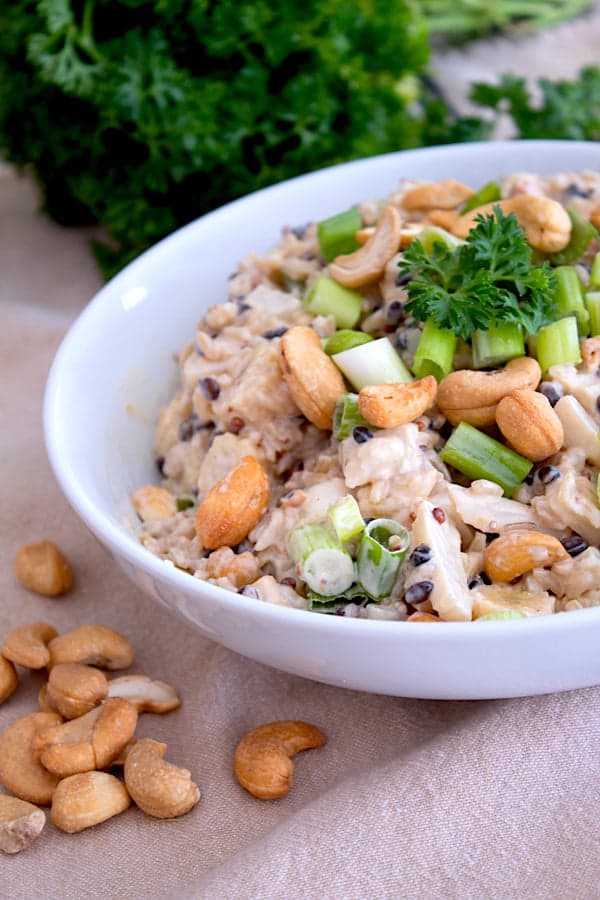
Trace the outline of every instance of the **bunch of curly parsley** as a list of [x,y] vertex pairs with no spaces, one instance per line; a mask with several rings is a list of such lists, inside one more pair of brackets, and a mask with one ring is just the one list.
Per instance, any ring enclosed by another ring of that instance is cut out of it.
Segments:
[[553,321],[556,278],[548,262],[532,266],[532,251],[514,214],[504,215],[500,206],[494,206],[494,215],[479,215],[464,244],[454,248],[441,241],[434,241],[430,250],[426,250],[419,240],[414,240],[404,253],[399,265],[402,274],[411,278],[406,287],[409,299],[405,309],[420,321],[433,320],[439,327],[448,329],[467,341],[475,330],[487,331],[492,324],[511,323],[522,327],[525,333],[534,334],[543,326]]

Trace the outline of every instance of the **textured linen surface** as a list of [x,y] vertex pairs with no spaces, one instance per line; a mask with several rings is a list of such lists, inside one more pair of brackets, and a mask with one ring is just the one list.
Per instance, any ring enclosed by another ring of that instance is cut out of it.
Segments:
[[[35,213],[35,199],[28,185],[0,168],[0,402],[2,481],[0,524],[0,636],[24,621],[47,620],[60,631],[94,621],[118,628],[131,639],[136,655],[133,670],[172,682],[182,694],[182,708],[166,717],[142,715],[138,732],[169,743],[168,759],[189,767],[202,792],[201,802],[187,817],[172,821],[153,820],[134,808],[96,828],[70,837],[49,825],[27,852],[0,858],[0,897],[5,898],[321,898],[574,898],[600,898],[599,748],[600,688],[534,698],[489,702],[430,702],[375,696],[324,686],[271,670],[215,645],[172,617],[129,583],[67,505],[49,470],[42,439],[41,408],[44,384],[51,359],[67,327],[100,283],[82,233],[59,229]],[[239,737],[258,723],[279,718],[303,718],[325,729],[329,745],[297,757],[295,785],[288,798],[267,804],[248,796],[232,778],[232,752]],[[30,594],[15,582],[11,561],[19,545],[51,536],[71,558],[76,577],[75,590],[63,599],[51,600]],[[34,709],[42,675],[23,672],[18,692],[0,708],[0,728]]]

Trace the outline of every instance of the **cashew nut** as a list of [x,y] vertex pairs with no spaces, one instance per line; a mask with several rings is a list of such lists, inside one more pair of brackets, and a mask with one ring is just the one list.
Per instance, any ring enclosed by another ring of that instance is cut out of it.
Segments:
[[5,637],[1,650],[2,655],[16,664],[32,669],[40,669],[48,665],[50,654],[47,644],[56,637],[58,633],[51,625],[43,622],[33,622],[16,628]]
[[600,206],[595,206],[597,207],[593,208],[590,214],[590,222],[596,229],[600,229]]
[[600,364],[600,336],[595,336],[581,341],[580,346],[584,367],[589,371],[596,372]]
[[451,231],[460,216],[459,212],[455,209],[433,209],[428,213],[427,220],[434,226],[442,228],[447,231]]
[[72,775],[62,780],[56,788],[52,802],[51,821],[59,829],[68,833],[75,833],[103,822],[122,812],[130,806],[131,800],[127,790],[119,779],[109,773],[93,771]]
[[362,286],[379,279],[382,275],[386,265],[399,249],[401,233],[401,219],[400,214],[394,206],[386,206],[380,215],[374,231],[365,244],[351,254],[340,255],[333,260],[329,267],[329,273],[334,280],[346,287],[354,288]]
[[199,540],[205,549],[214,549],[224,546],[234,546],[244,539],[258,523],[268,505],[270,492],[268,478],[262,466],[254,456],[245,456],[228,474],[225,478],[215,484],[198,507],[195,518],[195,525]]
[[154,680],[144,675],[127,675],[113,679],[108,682],[108,697],[122,697],[134,706],[138,712],[165,713],[172,711],[181,705],[181,701],[176,691],[171,685],[159,680]]
[[507,363],[504,368],[492,371],[457,370],[442,379],[438,387],[437,404],[441,412],[452,424],[456,425],[463,421],[477,427],[487,426],[494,423],[497,405],[502,398],[513,391],[523,389],[535,389],[541,380],[541,369],[537,361],[529,357],[520,357]]
[[499,206],[504,214],[514,213],[531,247],[546,253],[553,253],[564,249],[569,242],[572,228],[571,219],[562,205],[556,201],[546,197],[528,194],[521,194],[510,198],[481,206],[459,217],[451,230],[456,237],[466,238],[470,230],[477,225],[475,219],[478,214],[493,215],[495,206]]
[[432,210],[437,208],[445,210],[453,209],[468,200],[475,193],[471,188],[453,179],[447,179],[439,182],[419,184],[405,192],[402,197],[402,206],[408,210]]
[[79,663],[85,665],[93,665],[110,670],[120,669],[129,667],[133,660],[133,651],[127,639],[117,632],[107,627],[99,625],[85,625],[53,639],[49,645],[51,667],[61,663]]
[[509,582],[534,568],[550,566],[563,559],[569,558],[568,553],[559,540],[551,535],[536,531],[515,531],[503,533],[488,545],[485,552],[485,571],[494,582]]
[[261,799],[274,799],[286,796],[291,787],[294,765],[290,757],[301,751],[325,746],[326,737],[317,727],[301,721],[278,721],[259,726],[244,737],[237,746],[234,759],[234,773],[239,783],[254,796]]
[[44,812],[37,806],[16,797],[0,794],[0,850],[10,854],[17,853],[26,848],[41,832],[45,825],[46,820]]
[[71,568],[66,558],[57,546],[52,542],[45,540],[38,543],[21,547],[16,556],[14,562],[15,573],[23,586],[30,590],[45,596],[55,597],[65,593],[72,587],[73,580]]
[[279,346],[280,361],[283,375],[294,401],[304,416],[318,428],[331,431],[336,400],[345,392],[344,380],[340,372],[327,354],[322,350],[319,337],[313,329],[305,326],[293,326],[282,336]]
[[413,421],[433,405],[437,392],[437,381],[431,374],[419,380],[406,383],[395,383],[379,385],[370,385],[360,389],[358,404],[361,415],[372,425],[383,428],[393,428]]
[[33,750],[33,742],[36,735],[42,730],[60,723],[61,718],[58,714],[41,712],[31,714],[17,720],[7,727],[0,736],[0,781],[8,791],[22,799],[42,806],[50,804],[54,790],[59,780],[56,775],[49,772],[42,766]]
[[132,502],[136,512],[143,522],[154,521],[169,518],[176,514],[177,508],[175,497],[169,491],[164,488],[153,485],[149,485],[138,488],[132,495]]
[[134,734],[138,717],[136,708],[122,698],[111,698],[84,715],[60,725],[54,725],[37,733],[33,740],[33,750],[38,753],[42,765],[49,771],[61,777],[106,767],[111,764]]
[[81,717],[101,703],[107,695],[107,679],[103,672],[96,668],[76,663],[64,663],[54,666],[50,671],[45,700],[47,704],[58,710],[65,719],[72,719]]
[[511,392],[499,401],[496,412],[496,421],[503,435],[516,451],[532,461],[539,461],[547,458],[557,452],[563,444],[564,434],[562,422],[544,395],[534,390],[525,389]]
[[416,612],[408,616],[406,621],[415,623],[418,622],[436,623],[442,621],[440,618],[432,614],[423,612]]
[[126,756],[124,767],[125,785],[136,805],[149,815],[159,818],[174,818],[185,814],[195,806],[201,796],[198,787],[192,782],[190,772],[186,769],[175,766],[163,759],[167,748],[165,744],[149,739],[141,739],[135,743]]
[[14,665],[3,656],[0,655],[0,704],[10,697],[17,688],[18,682],[16,671]]
[[50,703],[48,696],[48,692],[47,683],[45,683],[40,689],[38,693],[38,703],[42,712],[57,712],[56,708]]

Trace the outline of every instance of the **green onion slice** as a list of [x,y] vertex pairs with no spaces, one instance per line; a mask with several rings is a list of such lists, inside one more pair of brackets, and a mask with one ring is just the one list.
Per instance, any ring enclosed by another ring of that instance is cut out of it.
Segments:
[[332,359],[357,391],[368,385],[402,382],[409,382],[413,380],[409,371],[387,337],[383,337],[366,344],[360,345],[333,355]]
[[302,525],[293,530],[289,538],[290,555],[298,567],[300,576],[312,590],[326,597],[337,596],[349,588],[355,580],[355,570],[354,563],[350,555],[344,551],[338,541],[328,529],[320,525]]
[[366,427],[372,429],[370,425],[359,412],[358,401],[358,395],[354,393],[346,393],[337,401],[334,409],[332,433],[335,439],[342,441],[350,435],[355,427],[360,426]]
[[391,519],[379,518],[371,521],[366,527],[361,540],[357,560],[358,581],[373,598],[387,597],[391,592],[410,543],[409,533],[401,524]]
[[467,200],[462,209],[462,214],[466,213],[481,206],[501,200],[501,189],[499,184],[493,181],[487,183]]
[[371,342],[374,338],[365,332],[348,329],[339,329],[326,340],[324,347],[325,352],[329,355],[333,355],[363,344]]
[[352,495],[348,495],[340,499],[329,508],[328,515],[337,537],[339,541],[343,544],[358,538],[363,532],[365,528],[365,523],[356,500]]
[[357,231],[361,229],[363,225],[361,216],[357,208],[352,209],[339,213],[319,222],[317,226],[317,236],[321,254],[327,263],[331,262],[337,255],[352,253],[361,246],[355,236]]

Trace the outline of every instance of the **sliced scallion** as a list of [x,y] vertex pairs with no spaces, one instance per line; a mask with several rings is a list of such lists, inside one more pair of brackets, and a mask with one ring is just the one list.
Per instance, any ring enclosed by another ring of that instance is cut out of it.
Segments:
[[340,543],[344,544],[357,538],[362,534],[365,528],[365,524],[356,499],[351,495],[347,495],[339,500],[330,507],[328,511],[328,516],[338,539]]
[[194,506],[196,501],[191,497],[181,496],[176,498],[176,505],[178,511],[183,511]]
[[462,209],[463,214],[486,204],[495,202],[501,200],[501,192],[500,185],[495,182],[488,182],[467,200]]
[[324,350],[328,355],[332,355],[372,341],[373,337],[365,332],[348,329],[339,329],[327,339],[324,345]]
[[454,250],[464,242],[443,229],[436,226],[427,226],[418,233],[417,239],[429,255],[435,242],[445,244],[450,250]]
[[372,520],[366,527],[362,536],[357,558],[358,581],[373,598],[387,597],[391,592],[397,577],[400,566],[405,556],[410,543],[410,537],[406,529],[399,523],[390,519],[381,518]]
[[475,369],[493,367],[518,357],[525,356],[524,336],[520,327],[513,323],[495,323],[486,331],[475,331],[472,336],[473,365]]
[[360,426],[370,428],[369,424],[359,412],[358,401],[358,395],[354,393],[346,393],[337,401],[334,409],[332,433],[335,439],[341,441],[348,437],[352,432],[354,428]]
[[595,256],[591,269],[590,273],[589,286],[593,289],[600,288],[600,251]]
[[556,305],[558,318],[575,315],[577,322],[580,337],[585,337],[589,332],[589,315],[584,303],[582,287],[574,266],[558,266],[554,271],[556,277],[557,285],[553,300]]
[[506,609],[508,610],[500,610],[493,612],[491,612],[479,617],[476,621],[478,622],[485,621],[502,620],[519,619],[526,618],[525,614],[522,611]]
[[431,374],[439,381],[451,372],[457,340],[456,335],[448,329],[441,328],[431,318],[425,322],[415,354],[412,370],[419,379]]
[[558,320],[540,329],[537,335],[537,358],[544,374],[554,365],[565,364],[578,365],[581,361],[577,321],[574,315]]
[[588,291],[585,296],[585,304],[589,314],[590,320],[590,335],[595,336],[600,335],[600,290],[593,291]]
[[359,390],[368,385],[411,381],[413,377],[386,336],[363,345],[335,354],[331,357],[334,362],[354,387]]
[[533,467],[532,462],[465,422],[461,422],[454,430],[440,454],[442,461],[452,466],[472,480],[485,479],[499,484],[503,489],[506,496],[511,497]]
[[559,266],[568,265],[574,263],[584,254],[592,239],[597,236],[597,232],[592,224],[573,208],[568,208],[567,212],[571,220],[572,227],[569,242],[564,249],[551,255],[550,260],[553,264]]
[[302,525],[293,530],[289,537],[289,545],[290,555],[298,567],[300,576],[312,590],[324,596],[331,597],[343,593],[353,582],[355,578],[354,562],[349,554],[345,552],[333,534],[322,525]]
[[321,254],[327,263],[331,262],[336,256],[354,252],[360,245],[356,239],[356,232],[362,228],[362,219],[357,207],[337,214],[319,222],[317,226],[317,237]]
[[314,280],[305,295],[303,301],[304,308],[313,315],[334,316],[336,323],[336,327],[344,329],[352,329],[359,319],[362,306],[362,298],[360,294],[339,284],[327,276],[321,275]]

